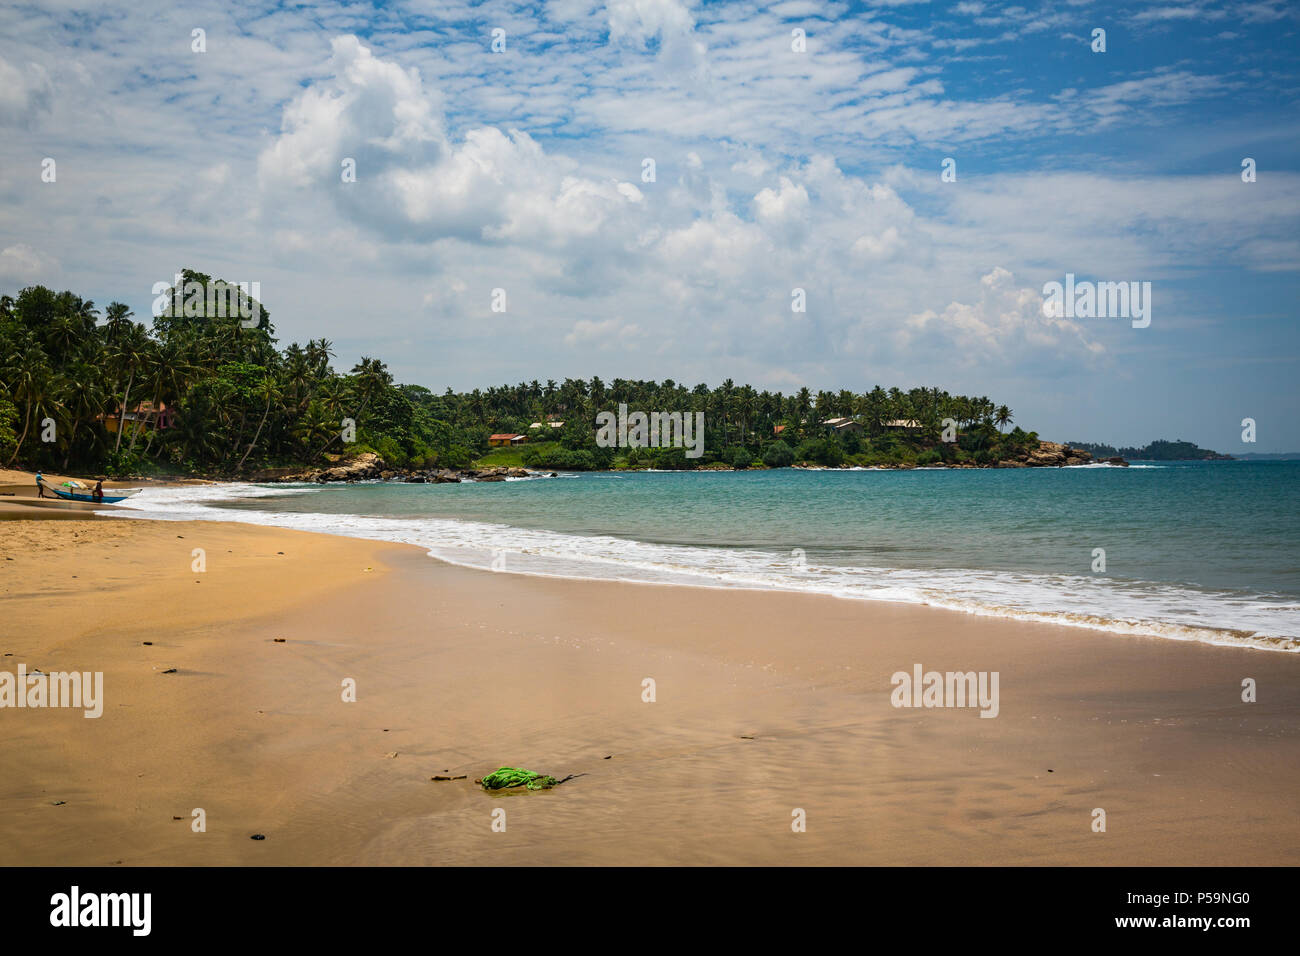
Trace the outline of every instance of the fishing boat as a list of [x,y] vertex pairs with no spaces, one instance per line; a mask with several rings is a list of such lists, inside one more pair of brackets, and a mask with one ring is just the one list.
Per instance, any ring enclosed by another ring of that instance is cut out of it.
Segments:
[[101,499],[97,500],[92,489],[82,482],[73,480],[63,482],[62,487],[54,486],[43,480],[41,485],[60,499],[93,503],[116,503],[138,494],[143,489],[118,489],[106,490]]

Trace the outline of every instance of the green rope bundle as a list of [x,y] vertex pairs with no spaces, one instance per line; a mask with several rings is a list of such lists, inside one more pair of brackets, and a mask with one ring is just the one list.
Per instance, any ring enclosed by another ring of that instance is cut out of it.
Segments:
[[554,777],[533,772],[525,769],[502,767],[490,774],[484,776],[480,782],[485,790],[498,790],[523,786],[530,790],[537,790],[548,789],[557,785],[558,781]]

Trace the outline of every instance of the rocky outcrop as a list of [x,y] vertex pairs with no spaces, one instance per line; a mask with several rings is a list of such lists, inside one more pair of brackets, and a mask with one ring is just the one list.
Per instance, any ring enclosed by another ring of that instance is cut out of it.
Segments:
[[1073,448],[1068,445],[1040,440],[1037,449],[1028,449],[1011,458],[997,462],[993,467],[1006,468],[1035,467],[1060,467],[1087,464],[1092,460],[1089,453],[1081,449]]
[[[281,469],[261,479],[270,482],[304,482],[325,483],[367,480],[401,481],[408,483],[456,483],[464,481],[498,482],[511,478],[542,476],[549,473],[534,472],[521,468],[496,467],[484,469],[409,469],[391,468],[375,453],[364,453],[351,459],[337,463],[325,468],[302,471]],[[549,477],[555,477],[556,473],[550,472]]]
[[389,470],[382,458],[376,454],[367,452],[348,460],[342,461],[323,469],[314,469],[275,476],[267,479],[273,482],[341,482],[376,479]]

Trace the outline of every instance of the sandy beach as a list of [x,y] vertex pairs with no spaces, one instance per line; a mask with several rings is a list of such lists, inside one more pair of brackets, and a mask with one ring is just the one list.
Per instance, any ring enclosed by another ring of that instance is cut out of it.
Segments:
[[[1297,864],[1300,853],[1300,657],[810,595],[560,580],[463,569],[432,560],[417,548],[234,523],[101,520],[0,521],[0,669],[103,671],[103,717],[62,709],[0,710],[0,840],[7,865],[252,864],[1073,864]],[[995,720],[971,708],[894,708],[890,675],[919,665],[930,670],[998,671],[1001,703]],[[505,764],[576,778],[551,791],[486,795],[472,779]],[[1258,681],[1258,703],[1241,702],[1241,681]],[[1106,832],[1093,832],[1094,808],[1106,810]],[[205,811],[206,833],[191,829],[194,808]],[[203,548],[207,570],[193,572],[193,548]],[[493,810],[505,809],[506,832],[493,831]],[[791,830],[796,809],[806,816],[806,832]],[[355,681],[356,702],[342,700],[347,678]],[[644,679],[654,680],[655,701],[643,701]]]

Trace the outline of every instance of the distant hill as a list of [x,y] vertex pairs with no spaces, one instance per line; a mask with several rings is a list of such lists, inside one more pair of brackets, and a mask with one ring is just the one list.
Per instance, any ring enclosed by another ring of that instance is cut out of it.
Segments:
[[[1085,449],[1095,458],[1121,457],[1132,460],[1151,460],[1164,461],[1187,460],[1234,460],[1232,456],[1201,448],[1193,443],[1179,440],[1172,441],[1157,440],[1141,448],[1129,447],[1116,448],[1108,445],[1072,441],[1068,443],[1071,447]],[[1268,457],[1266,456],[1242,456],[1246,457]]]

